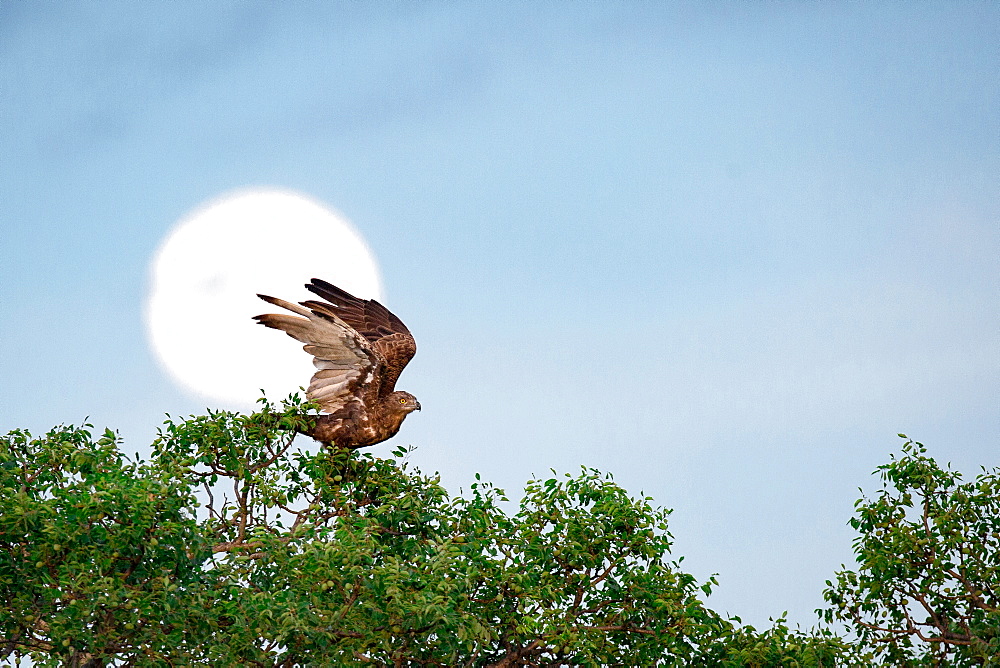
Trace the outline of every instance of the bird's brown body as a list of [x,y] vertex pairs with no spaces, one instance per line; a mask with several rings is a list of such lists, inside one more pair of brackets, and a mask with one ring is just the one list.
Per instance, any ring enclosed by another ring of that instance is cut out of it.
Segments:
[[410,411],[396,409],[397,401],[395,397],[390,397],[388,401],[382,400],[379,404],[368,409],[359,402],[353,402],[332,414],[320,416],[308,435],[319,441],[343,445],[347,447],[358,448],[374,445],[390,438],[398,433],[403,421]]
[[359,448],[376,444],[394,436],[409,413],[420,408],[419,402],[410,393],[394,390],[396,380],[416,351],[415,341],[403,323],[376,300],[362,300],[320,279],[314,279],[305,287],[326,301],[307,301],[295,304],[264,295],[257,295],[263,300],[297,314],[265,314],[254,317],[260,324],[283,331],[305,344],[303,349],[314,356],[313,362],[317,369],[307,390],[307,397],[316,402],[327,415],[320,416],[309,435],[319,441],[347,448]]

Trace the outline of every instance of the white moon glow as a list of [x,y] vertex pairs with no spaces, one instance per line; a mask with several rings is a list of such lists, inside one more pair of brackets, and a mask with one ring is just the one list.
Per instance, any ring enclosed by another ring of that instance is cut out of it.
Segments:
[[353,226],[341,215],[308,198],[294,192],[267,189],[232,192],[193,211],[175,226],[156,252],[151,268],[151,285],[146,304],[146,326],[153,350],[172,378],[189,391],[222,405],[243,408],[253,405],[263,388],[270,399],[282,398],[308,382],[313,370],[310,357],[302,351],[301,345],[281,333],[258,326],[250,317],[275,309],[255,297],[258,292],[297,301],[308,296],[302,285],[313,277],[321,277],[360,297],[381,299],[381,281],[374,256]]

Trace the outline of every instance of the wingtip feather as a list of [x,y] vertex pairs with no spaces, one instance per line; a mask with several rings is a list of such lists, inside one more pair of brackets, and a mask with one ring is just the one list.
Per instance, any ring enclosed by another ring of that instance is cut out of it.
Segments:
[[290,311],[302,316],[308,317],[310,314],[309,310],[295,304],[282,299],[258,293],[258,297],[264,301],[271,304]]
[[365,302],[350,293],[322,279],[314,278],[305,287],[311,292],[339,306],[344,306],[343,302],[350,303],[361,303]]

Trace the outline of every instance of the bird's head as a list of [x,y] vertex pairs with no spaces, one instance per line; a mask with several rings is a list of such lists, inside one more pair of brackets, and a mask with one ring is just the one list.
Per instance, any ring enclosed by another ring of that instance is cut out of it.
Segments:
[[386,397],[386,402],[388,409],[397,412],[409,413],[413,411],[422,409],[420,404],[412,394],[404,391],[394,391]]

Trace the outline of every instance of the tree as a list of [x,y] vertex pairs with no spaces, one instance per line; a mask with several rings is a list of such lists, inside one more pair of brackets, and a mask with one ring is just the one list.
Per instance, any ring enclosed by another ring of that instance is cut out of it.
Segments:
[[717,582],[699,583],[670,556],[669,510],[651,507],[649,498],[632,498],[608,476],[593,470],[529,481],[520,502],[512,505],[501,490],[477,479],[463,496],[450,496],[437,480],[409,467],[406,448],[385,459],[356,451],[299,449],[294,434],[310,427],[309,407],[294,397],[278,408],[265,402],[254,415],[218,412],[163,424],[148,461],[126,458],[114,431],[94,436],[91,427],[59,427],[40,437],[14,429],[0,444],[0,659],[27,657],[38,666],[252,665],[437,666],[719,666],[735,668],[869,665],[864,651],[826,630],[790,631],[782,618],[762,632],[709,610],[701,600]]
[[531,481],[515,513],[504,513],[502,491],[476,481],[467,497],[450,497],[435,479],[408,468],[402,448],[390,460],[350,451],[307,452],[293,446],[295,431],[308,427],[309,418],[295,399],[278,408],[267,404],[253,416],[222,412],[164,424],[148,462],[125,458],[113,431],[94,438],[88,427],[60,427],[37,439],[19,429],[7,434],[0,448],[0,583],[1,657],[29,656],[37,665],[153,665],[198,663],[273,666],[309,664],[459,666],[680,664],[698,657],[728,625],[698,600],[713,583],[700,585],[669,558],[668,511],[651,508],[647,499],[632,499],[608,477],[586,468],[578,475]]
[[825,612],[827,622],[837,619],[850,623],[861,642],[875,650],[877,656],[895,665],[945,665],[952,666],[997,665],[1000,661],[1000,470],[985,470],[972,481],[963,483],[960,473],[941,467],[927,455],[924,445],[908,439],[902,447],[904,455],[879,468],[884,488],[871,499],[863,497],[856,504],[856,516],[849,522],[860,534],[854,543],[859,567],[837,573],[835,584],[828,581],[824,597],[833,607]]
[[716,654],[703,661],[701,665],[729,668],[786,668],[867,667],[872,665],[872,655],[863,647],[849,643],[826,628],[818,627],[805,632],[787,627],[786,620],[784,616],[772,621],[772,627],[761,632],[749,625],[741,625],[739,618],[731,618],[732,623],[715,643]]

